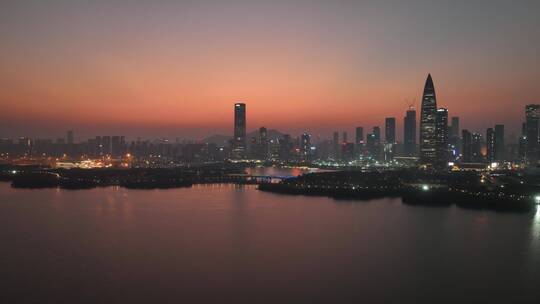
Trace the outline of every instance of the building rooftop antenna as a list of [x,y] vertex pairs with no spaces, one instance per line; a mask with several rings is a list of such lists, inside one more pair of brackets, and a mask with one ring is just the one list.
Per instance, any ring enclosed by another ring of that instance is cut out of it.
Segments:
[[409,101],[406,97],[405,102],[407,105],[408,106],[408,110],[414,110],[415,108],[416,99],[414,97],[412,101],[413,102],[409,102]]

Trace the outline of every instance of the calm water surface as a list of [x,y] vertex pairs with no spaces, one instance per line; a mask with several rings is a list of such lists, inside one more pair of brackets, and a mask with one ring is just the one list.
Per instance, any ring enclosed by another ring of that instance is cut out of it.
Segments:
[[456,207],[433,208],[404,206],[398,198],[367,201],[341,201],[320,197],[287,196],[257,191],[254,186],[216,185],[195,186],[188,189],[154,190],[130,190],[114,187],[76,191],[50,189],[40,190],[19,190],[10,188],[8,183],[0,183],[0,239],[2,246],[0,254],[0,303],[320,303],[391,303],[448,302],[531,303],[540,299],[540,213],[514,214],[461,209]]

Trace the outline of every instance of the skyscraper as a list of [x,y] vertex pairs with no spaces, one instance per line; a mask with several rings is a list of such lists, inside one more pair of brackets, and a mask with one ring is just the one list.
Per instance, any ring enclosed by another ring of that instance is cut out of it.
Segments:
[[381,142],[381,134],[380,127],[376,126],[373,128],[372,136],[373,134],[373,145],[370,153],[372,157],[376,159],[380,159],[381,153],[381,148],[380,150]]
[[431,166],[435,164],[437,158],[436,151],[436,110],[437,112],[436,96],[433,81],[431,76],[429,73],[425,83],[423,94],[421,107],[420,130],[420,160],[423,165]]
[[364,146],[364,139],[363,128],[361,127],[356,127],[355,134],[355,154],[358,158],[359,157],[362,155]]
[[404,120],[404,152],[405,156],[414,156],[416,153],[416,112],[414,109],[410,108],[406,113]]
[[378,158],[378,151],[376,138],[375,134],[371,133],[368,133],[366,139],[366,147],[370,157],[374,158]]
[[119,157],[122,153],[122,146],[123,136],[112,136],[111,141],[111,155],[114,157]]
[[459,117],[451,117],[451,122],[449,136],[450,156],[453,160],[457,159],[461,151],[460,130],[460,126]]
[[364,140],[363,129],[362,127],[356,127],[355,142],[356,145],[360,145],[363,144]]
[[462,137],[461,135],[462,141],[462,162],[463,162],[467,163],[472,161],[472,133],[465,129],[463,130],[462,131]]
[[234,136],[233,141],[232,154],[233,158],[240,159],[245,158],[246,156],[246,104],[242,103],[236,103],[234,106]]
[[342,143],[346,143],[348,142],[348,138],[347,133],[348,132],[344,131],[342,133]]
[[380,127],[376,126],[374,127],[373,128],[373,135],[374,133],[376,143],[380,143],[381,137]]
[[395,144],[396,142],[396,121],[394,117],[389,117],[385,119],[385,139],[386,143]]
[[504,135],[504,125],[498,124],[496,125],[495,126],[495,156],[495,160],[501,162],[499,161],[504,161],[506,158],[505,148]]
[[268,158],[269,151],[268,146],[268,136],[267,129],[264,127],[260,127],[259,130],[259,138],[258,142],[259,146],[258,157],[259,159],[264,160]]
[[526,116],[526,132],[527,144],[526,155],[528,164],[536,165],[539,155],[538,138],[539,140],[539,125],[540,109],[540,105],[536,104],[530,104],[525,106]]
[[447,166],[448,160],[448,110],[444,108],[439,108],[436,113],[436,162],[435,162],[438,168],[443,168]]
[[279,140],[279,149],[278,156],[280,160],[285,162],[289,161],[290,157],[290,153],[292,146],[291,138],[289,134],[284,134]]
[[339,135],[339,132],[336,131],[333,133],[332,150],[334,159],[339,159],[340,155]]
[[301,158],[304,160],[309,160],[310,156],[311,149],[310,136],[309,134],[305,133],[304,132],[301,136],[300,149],[301,154]]
[[451,120],[450,133],[450,137],[458,137],[459,139],[460,126],[459,117],[452,117]]
[[476,132],[472,134],[472,145],[471,143],[472,149],[472,161],[475,162],[483,162],[482,147],[482,135]]
[[495,136],[495,132],[492,128],[488,128],[486,132],[486,151],[487,161],[491,163],[495,161],[495,149],[496,151],[495,143],[496,141]]

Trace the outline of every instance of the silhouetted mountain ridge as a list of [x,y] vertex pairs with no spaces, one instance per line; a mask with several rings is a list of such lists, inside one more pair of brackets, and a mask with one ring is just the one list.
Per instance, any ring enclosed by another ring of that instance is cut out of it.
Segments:
[[[229,142],[232,138],[232,136],[228,135],[219,134],[215,134],[205,138],[201,141],[204,143],[208,143],[215,144],[219,146],[224,146],[229,144]],[[275,129],[269,129],[267,132],[268,136],[267,134],[269,140],[274,139],[281,137],[284,133],[281,132]],[[250,140],[253,137],[258,138],[259,134],[259,130],[255,130],[248,133],[247,132],[247,137],[248,145]]]

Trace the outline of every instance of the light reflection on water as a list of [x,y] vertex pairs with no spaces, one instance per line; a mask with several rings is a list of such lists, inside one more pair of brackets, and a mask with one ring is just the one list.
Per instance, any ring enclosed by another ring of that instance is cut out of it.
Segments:
[[[323,197],[287,196],[257,191],[256,187],[226,184],[196,185],[191,188],[160,190],[130,190],[112,187],[78,191],[56,190],[16,190],[0,182],[0,239],[5,245],[2,251],[2,272],[8,299],[21,299],[22,293],[30,300],[47,298],[56,303],[88,296],[98,302],[163,302],[186,299],[190,302],[219,302],[225,298],[238,303],[283,302],[415,302],[443,298],[454,302],[480,300],[512,301],[517,297],[534,300],[538,292],[540,256],[540,210],[527,214],[512,214],[447,207],[433,208],[406,206],[397,199],[342,202]],[[29,287],[34,292],[26,296]]]
[[530,252],[536,264],[540,265],[540,205],[537,205],[531,216],[530,240]]

